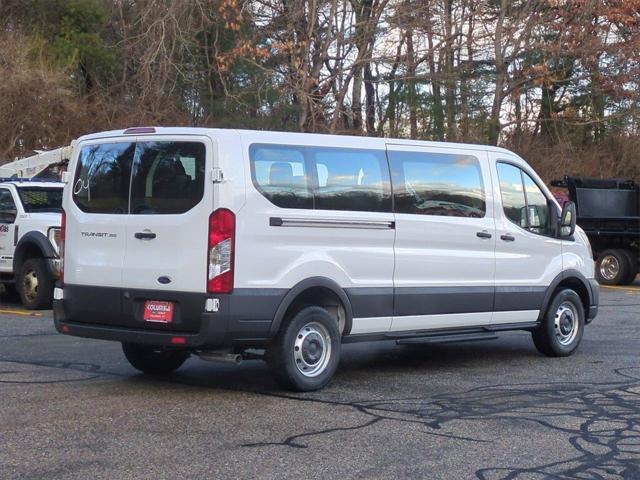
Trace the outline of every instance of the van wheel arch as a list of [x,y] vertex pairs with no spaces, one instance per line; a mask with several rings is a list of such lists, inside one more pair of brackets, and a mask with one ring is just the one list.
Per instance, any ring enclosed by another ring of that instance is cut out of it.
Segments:
[[545,316],[551,302],[555,296],[556,292],[563,289],[570,289],[576,292],[579,296],[582,302],[585,313],[589,311],[592,296],[590,287],[586,278],[578,270],[568,270],[558,275],[551,283],[547,289],[539,315],[538,320],[541,321]]
[[325,308],[338,322],[343,336],[351,331],[353,314],[350,300],[342,288],[333,280],[323,277],[312,277],[300,282],[290,289],[281,302],[276,311],[270,330],[272,336],[276,335],[285,319],[289,318],[307,306],[319,306]]

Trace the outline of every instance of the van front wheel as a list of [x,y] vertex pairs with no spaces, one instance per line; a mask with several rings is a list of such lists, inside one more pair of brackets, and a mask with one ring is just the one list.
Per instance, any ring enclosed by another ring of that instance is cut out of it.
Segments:
[[570,288],[558,291],[550,304],[540,326],[532,332],[533,342],[540,353],[553,357],[569,356],[576,350],[582,338],[584,327],[584,310],[582,302],[578,294]]
[[123,343],[122,346],[125,357],[133,367],[142,372],[149,374],[164,374],[172,372],[180,367],[186,360],[190,356],[189,352],[169,349],[162,347],[127,343]]
[[278,383],[284,388],[299,391],[311,391],[323,388],[329,381],[337,369],[341,348],[341,339],[337,321],[323,308],[313,306],[302,309],[285,323],[269,348],[267,358],[272,374]]

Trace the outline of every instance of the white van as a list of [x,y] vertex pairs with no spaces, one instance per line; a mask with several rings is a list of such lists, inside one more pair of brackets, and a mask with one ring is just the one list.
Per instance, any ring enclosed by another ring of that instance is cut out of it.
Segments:
[[307,390],[322,388],[336,371],[342,343],[393,339],[401,343],[431,343],[490,339],[505,330],[530,330],[536,347],[547,356],[565,356],[575,352],[587,323],[597,315],[599,291],[587,237],[575,224],[575,207],[569,203],[561,213],[551,193],[525,161],[507,150],[494,147],[346,136],[189,128],[144,128],[90,134],[78,140],[65,181],[63,235],[64,243],[63,278],[54,293],[55,326],[60,333],[122,342],[129,363],[143,372],[160,373],[176,370],[191,353],[209,360],[233,361],[260,356],[268,361],[275,378],[288,389]]

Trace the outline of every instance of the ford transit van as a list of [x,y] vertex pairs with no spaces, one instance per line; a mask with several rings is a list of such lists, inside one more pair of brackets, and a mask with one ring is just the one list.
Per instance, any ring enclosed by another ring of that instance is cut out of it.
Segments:
[[575,222],[575,206],[569,202],[562,210],[532,167],[512,152],[496,147],[346,136],[191,128],[143,128],[88,134],[77,141],[65,182],[62,231],[63,271],[54,295],[55,326],[60,333],[121,342],[128,362],[145,373],[165,373],[177,369],[192,354],[208,360],[237,362],[244,358],[265,358],[279,384],[296,391],[323,388],[337,369],[343,343],[392,339],[400,343],[430,343],[491,339],[500,331],[529,330],[536,348],[546,356],[568,356],[578,348],[585,326],[597,315],[599,294],[589,242]]

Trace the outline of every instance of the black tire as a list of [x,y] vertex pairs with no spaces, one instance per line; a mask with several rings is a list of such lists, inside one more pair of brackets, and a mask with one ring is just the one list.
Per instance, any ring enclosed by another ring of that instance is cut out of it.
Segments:
[[267,359],[272,375],[279,385],[286,389],[297,391],[313,391],[323,388],[330,380],[338,367],[341,349],[341,336],[337,322],[324,308],[312,306],[301,310],[284,323],[268,350]]
[[596,278],[600,284],[607,285],[618,285],[623,283],[627,279],[629,268],[631,267],[629,257],[625,254],[624,250],[618,249],[608,249],[601,253],[596,261],[595,270]]
[[45,258],[29,258],[23,263],[19,269],[16,280],[16,287],[21,301],[25,308],[32,310],[47,309],[51,308],[53,296],[54,282],[47,267]]
[[127,343],[123,343],[122,348],[125,356],[131,365],[138,370],[144,373],[151,374],[166,374],[174,371],[182,365],[190,355],[188,351],[169,349],[169,348],[145,345]]
[[[532,332],[533,342],[540,353],[552,357],[563,357],[571,355],[578,347],[582,338],[585,324],[585,315],[582,300],[576,292],[570,289],[564,289],[558,291],[553,298],[543,319],[541,325]],[[569,323],[573,328],[568,328]],[[566,317],[571,314],[571,318]]]
[[622,283],[626,285],[631,284],[635,281],[635,279],[638,274],[638,261],[636,256],[633,251],[629,250],[621,250],[623,254],[627,257],[627,261],[626,266],[627,266],[626,277],[624,278]]

